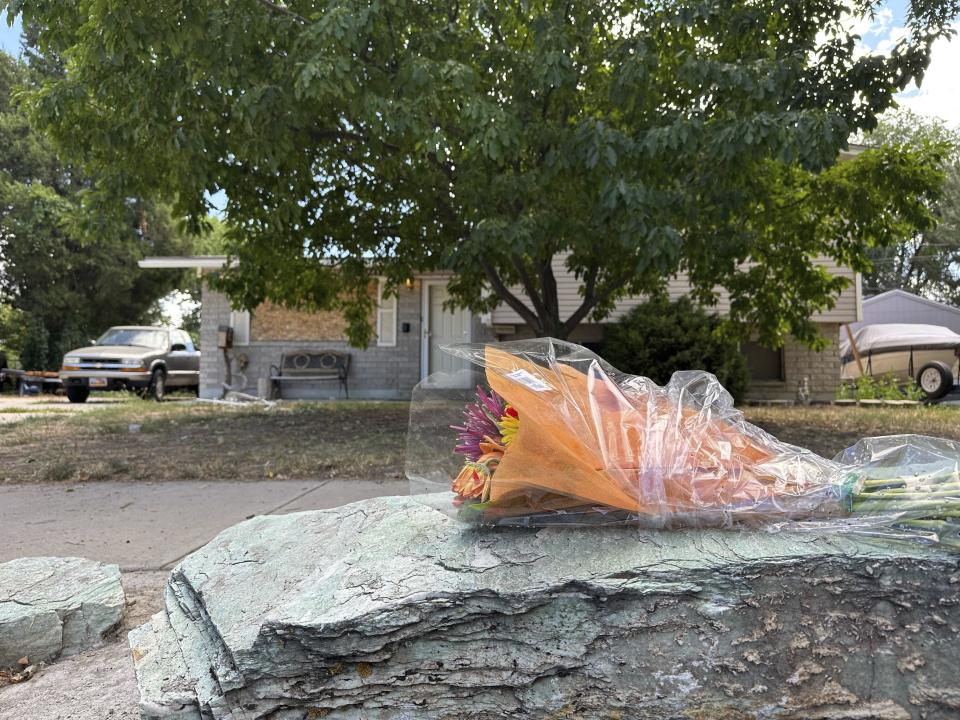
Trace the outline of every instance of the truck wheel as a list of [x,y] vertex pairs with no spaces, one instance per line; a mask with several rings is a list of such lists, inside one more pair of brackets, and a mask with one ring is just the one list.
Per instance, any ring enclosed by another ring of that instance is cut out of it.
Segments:
[[85,403],[89,396],[90,392],[88,388],[80,386],[76,386],[72,387],[67,387],[65,392],[70,403]]
[[939,399],[948,393],[954,385],[952,370],[943,363],[935,360],[923,366],[917,376],[917,383],[929,399]]
[[157,402],[162,402],[165,397],[165,372],[161,369],[158,368],[153,371],[148,392],[149,397],[151,397]]

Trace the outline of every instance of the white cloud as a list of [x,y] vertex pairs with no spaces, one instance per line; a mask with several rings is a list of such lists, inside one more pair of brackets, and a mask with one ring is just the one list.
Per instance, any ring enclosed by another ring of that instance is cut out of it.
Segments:
[[[960,128],[960,38],[941,38],[935,42],[932,48],[930,65],[920,86],[912,84],[896,96],[899,104],[919,114],[940,118],[952,126]],[[899,41],[909,36],[909,29],[894,22],[894,14],[884,7],[873,21],[862,19],[848,22],[847,27],[861,35],[862,39],[858,44],[858,54],[874,53],[889,54]],[[954,30],[960,32],[960,23],[953,25]]]
[[[856,47],[857,56],[875,51],[879,39],[885,38],[889,35],[894,22],[893,12],[887,6],[877,12],[874,17],[862,16],[850,13],[843,14],[839,22],[839,29],[842,33],[856,35],[861,38]],[[824,30],[819,33],[817,38],[818,42],[822,42],[833,35],[834,27],[828,30]]]
[[[944,38],[939,39],[933,44],[930,64],[920,86],[911,85],[897,97],[900,105],[920,114],[940,118],[952,126],[960,129],[960,37],[956,37],[951,40]],[[954,25],[954,29],[960,32],[960,23]]]
[[908,37],[909,31],[907,28],[900,26],[888,28],[885,34],[876,40],[872,51],[888,55],[898,42]]
[[845,29],[858,35],[868,41],[870,35],[882,35],[888,32],[893,24],[893,11],[888,7],[884,7],[877,12],[873,18],[867,16],[861,17],[852,16],[848,15],[842,23]]

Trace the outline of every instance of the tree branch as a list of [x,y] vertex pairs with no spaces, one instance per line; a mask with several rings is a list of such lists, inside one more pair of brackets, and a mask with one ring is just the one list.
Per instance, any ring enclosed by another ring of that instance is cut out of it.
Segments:
[[539,335],[544,331],[537,315],[509,290],[491,265],[485,261],[481,261],[481,266],[487,278],[497,295],[510,307]]
[[366,142],[368,138],[360,134],[354,132],[338,129],[317,129],[311,128],[306,131],[312,140],[319,141],[328,140],[332,139],[336,140],[345,139],[355,140],[359,142]]
[[499,25],[499,23],[490,10],[484,5],[483,7],[483,14],[488,19],[491,31],[494,35],[500,45],[506,46],[506,42]]
[[[311,129],[306,130],[311,139],[317,142],[329,140],[352,140],[360,143],[369,144],[372,140],[368,135],[340,128],[332,129]],[[435,153],[428,153],[427,156],[431,163],[444,173],[451,182],[455,179],[455,174],[451,163],[442,159]],[[384,149],[392,153],[400,152],[400,146],[384,141],[382,145]]]
[[309,20],[288,8],[271,1],[272,0],[257,0],[263,5],[275,12],[292,18],[298,22],[305,25],[309,24]]
[[541,320],[541,330],[546,329],[543,320],[550,318],[548,311],[538,293],[532,278],[520,258],[514,255],[510,255],[511,262],[521,279],[521,282],[527,295],[534,307],[535,311]]
[[455,180],[455,175],[453,167],[449,161],[441,160],[436,153],[428,153],[427,157],[435,166],[443,172],[451,183]]
[[547,255],[538,263],[539,267],[540,282],[543,302],[550,317],[555,318],[558,325],[560,321],[559,312],[559,301],[557,295],[557,289],[556,280],[552,268],[553,252],[551,248]]
[[599,271],[599,265],[593,265],[587,272],[584,293],[584,300],[574,313],[564,322],[563,329],[567,335],[581,322],[596,305],[598,301],[596,293],[596,283]]
[[[339,128],[322,129],[308,128],[306,131],[312,140],[319,142],[327,140],[352,140],[361,143],[369,144],[372,140],[369,136],[364,134]],[[391,152],[396,152],[400,150],[399,146],[386,142],[382,142],[383,148]]]

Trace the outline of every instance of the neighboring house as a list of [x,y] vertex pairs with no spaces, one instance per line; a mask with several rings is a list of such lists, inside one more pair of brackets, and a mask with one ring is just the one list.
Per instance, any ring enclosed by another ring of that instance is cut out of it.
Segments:
[[960,335],[960,308],[925,298],[899,289],[895,289],[862,300],[863,310],[860,322],[851,323],[851,330],[855,331],[864,326],[885,323],[901,323],[935,325],[945,327]]
[[[449,275],[437,274],[418,275],[399,288],[399,295],[382,300],[382,283],[371,284],[371,291],[378,295],[378,309],[371,321],[376,328],[376,338],[366,350],[351,348],[346,340],[344,319],[336,312],[307,313],[267,303],[250,313],[233,310],[225,295],[203,284],[201,316],[201,397],[221,397],[226,376],[226,359],[217,346],[218,328],[229,324],[234,330],[234,347],[230,353],[234,387],[241,384],[249,392],[257,392],[258,381],[269,377],[271,365],[278,365],[282,354],[294,350],[340,350],[351,354],[349,381],[351,398],[405,399],[420,380],[431,372],[457,370],[463,363],[439,350],[449,343],[503,341],[533,336],[513,310],[503,305],[486,315],[474,315],[466,310],[449,311],[442,307],[448,296],[446,285]],[[840,295],[835,308],[814,318],[831,345],[823,352],[814,352],[789,339],[783,349],[773,351],[750,342],[743,345],[752,376],[750,400],[795,399],[798,385],[806,378],[813,400],[832,400],[840,378],[840,361],[836,343],[841,324],[860,320],[860,275],[824,261],[832,273],[850,278],[852,284]],[[194,268],[204,274],[222,267],[226,259],[221,256],[147,258],[139,264],[145,268]],[[572,312],[579,302],[578,281],[564,270],[561,257],[554,261],[561,311]],[[284,397],[329,397],[338,393],[335,382],[290,387]],[[584,323],[575,330],[570,340],[592,346],[603,338],[603,324]],[[610,323],[644,300],[630,297],[617,304],[614,314],[604,322]],[[672,297],[681,296],[688,288],[682,276],[670,281],[669,290]],[[723,296],[715,310],[724,313],[729,307]]]

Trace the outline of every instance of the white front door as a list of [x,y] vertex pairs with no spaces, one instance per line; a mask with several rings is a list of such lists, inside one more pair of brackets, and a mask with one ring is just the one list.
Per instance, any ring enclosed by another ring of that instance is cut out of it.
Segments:
[[458,309],[451,312],[442,306],[450,298],[446,286],[446,281],[423,281],[423,327],[421,371],[422,377],[435,372],[444,372],[449,373],[469,367],[470,363],[463,359],[455,357],[441,350],[441,346],[458,343],[471,342],[471,313],[467,310]]

